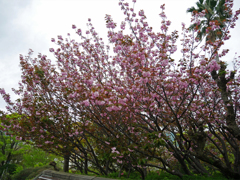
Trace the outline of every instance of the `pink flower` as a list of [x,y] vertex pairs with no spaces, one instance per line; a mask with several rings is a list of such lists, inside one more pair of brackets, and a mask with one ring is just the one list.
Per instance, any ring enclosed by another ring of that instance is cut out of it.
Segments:
[[163,10],[165,9],[165,4],[164,4],[159,7]]
[[77,27],[74,25],[72,25],[72,29],[75,29]]
[[91,95],[94,97],[92,98],[99,97],[99,93],[97,92],[95,92]]
[[22,137],[18,137],[17,135],[16,140],[22,140]]
[[166,21],[166,25],[169,26],[171,23],[171,21]]
[[82,104],[86,106],[89,106],[90,104],[89,100],[88,99],[82,102]]
[[93,79],[89,79],[88,82],[89,85],[92,85],[93,81]]
[[54,49],[52,48],[49,49],[50,52],[54,52]]
[[129,151],[132,152],[134,151],[128,148]]
[[112,111],[112,107],[108,107],[106,108],[110,113]]
[[77,34],[81,35],[81,29],[78,29],[77,32]]
[[99,105],[104,105],[106,103],[104,101],[100,101]]
[[109,145],[110,145],[110,143],[106,141],[104,142]]
[[126,98],[122,99],[119,99],[118,102],[119,104],[126,105],[125,101],[126,102],[125,100]]
[[142,10],[139,11],[139,16],[144,16],[144,11]]
[[122,164],[122,159],[121,161],[117,159],[117,162],[121,164]]
[[106,103],[103,101],[96,101],[96,103],[95,101],[96,105],[104,105]]
[[118,107],[114,106],[112,106],[112,110],[113,110],[117,111],[118,109]]
[[125,27],[125,22],[122,22],[121,25],[121,29],[123,29],[124,31]]
[[123,48],[119,45],[117,45],[116,48],[116,50],[121,50]]
[[144,72],[142,73],[143,77],[148,77],[152,74],[149,72]]
[[60,40],[64,40],[63,39],[61,35],[58,35],[58,39]]

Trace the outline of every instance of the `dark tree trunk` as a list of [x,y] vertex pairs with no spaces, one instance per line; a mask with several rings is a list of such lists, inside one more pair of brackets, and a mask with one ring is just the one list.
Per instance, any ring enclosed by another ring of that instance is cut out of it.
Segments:
[[65,172],[69,172],[69,156],[67,153],[65,156],[64,154],[64,158],[63,171]]
[[85,155],[86,159],[85,157],[84,166],[84,173],[87,174],[88,174],[88,162],[87,155]]

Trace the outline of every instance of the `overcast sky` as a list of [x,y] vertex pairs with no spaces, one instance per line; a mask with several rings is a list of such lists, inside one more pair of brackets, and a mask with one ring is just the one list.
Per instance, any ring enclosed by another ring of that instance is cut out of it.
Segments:
[[[56,46],[51,42],[51,38],[56,38],[58,34],[67,37],[67,33],[71,33],[71,37],[76,37],[74,30],[72,28],[72,24],[74,24],[84,32],[88,29],[86,25],[88,18],[92,18],[92,23],[101,37],[107,41],[107,31],[104,18],[106,13],[112,16],[113,20],[119,24],[124,18],[123,14],[118,4],[119,0],[0,0],[0,87],[5,88],[6,92],[10,93],[15,100],[16,96],[12,93],[11,88],[18,88],[18,83],[20,80],[21,75],[19,63],[19,54],[26,56],[30,47],[35,53],[34,58],[39,53],[47,55],[50,59],[54,60],[53,55],[49,52],[49,48]],[[176,30],[181,31],[181,22],[188,24],[190,23],[190,14],[185,13],[189,7],[194,6],[197,0],[137,0],[135,7],[136,12],[137,10],[144,9],[146,15],[149,23],[155,32],[159,29],[161,20],[158,14],[160,13],[160,5],[166,3],[166,14],[168,19],[172,21],[171,30],[178,29]],[[230,64],[236,52],[240,53],[239,49],[240,45],[239,37],[240,27],[240,22],[238,21],[235,29],[231,31],[232,39],[226,43],[226,48],[230,48],[230,53],[226,56],[224,60],[229,61]],[[0,109],[4,110],[6,104],[0,95]],[[235,10],[240,8],[240,0],[235,0],[234,7]],[[132,7],[132,0],[127,0]]]

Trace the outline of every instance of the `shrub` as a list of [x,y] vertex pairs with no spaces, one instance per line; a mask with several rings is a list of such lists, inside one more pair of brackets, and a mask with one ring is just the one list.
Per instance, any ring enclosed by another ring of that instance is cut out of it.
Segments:
[[16,170],[17,166],[16,164],[7,164],[0,167],[0,176],[2,174],[5,169],[7,169],[7,172],[11,175],[13,175]]
[[18,173],[13,176],[13,180],[22,180],[31,179],[35,177],[39,174],[44,170],[46,169],[50,169],[52,167],[48,165],[46,166],[31,168],[24,169]]

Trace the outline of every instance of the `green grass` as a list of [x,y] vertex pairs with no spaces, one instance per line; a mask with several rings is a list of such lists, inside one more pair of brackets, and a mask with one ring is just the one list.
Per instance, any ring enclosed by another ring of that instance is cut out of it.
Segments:
[[[160,172],[162,173],[156,172],[150,172],[145,179],[146,180],[182,180],[177,176],[173,175],[166,172]],[[119,172],[114,172],[116,173],[111,173],[107,175],[109,176],[99,176],[97,177],[102,177],[115,179],[128,180],[143,180],[138,172],[134,172],[130,174],[129,178],[127,178],[127,173],[123,173],[119,179],[118,176]],[[196,176],[185,176],[184,175],[183,180],[228,180],[228,179],[224,177],[220,174],[216,174],[210,177],[206,176],[194,175]],[[94,175],[92,174],[87,174],[90,175]]]

